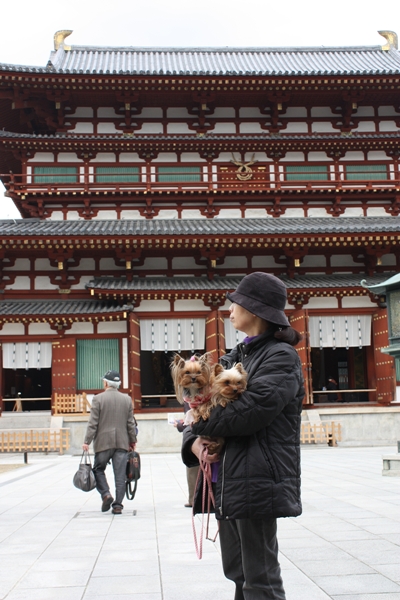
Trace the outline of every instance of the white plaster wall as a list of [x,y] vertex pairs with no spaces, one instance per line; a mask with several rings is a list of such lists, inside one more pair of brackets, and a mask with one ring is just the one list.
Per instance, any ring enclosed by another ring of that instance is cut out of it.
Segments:
[[163,312],[170,313],[170,302],[167,300],[143,300],[139,306],[134,308],[135,313],[144,312]]
[[284,117],[291,118],[306,118],[307,116],[307,108],[305,107],[288,107],[284,113],[283,114]]
[[102,321],[98,323],[97,331],[100,334],[126,333],[127,329],[127,321],[120,321],[102,322]]
[[193,131],[189,129],[189,127],[187,123],[168,123],[167,128],[167,133],[170,134],[191,134],[194,132]]
[[74,129],[70,129],[70,132],[79,133],[93,133],[94,131],[94,127],[93,123],[85,122],[79,122],[75,125]]
[[[83,217],[81,217],[77,211],[69,210],[68,209],[67,220],[70,221],[75,221],[84,220]],[[62,220],[58,218],[57,220]]]
[[320,255],[318,256],[310,255],[308,255],[303,258],[303,260],[301,264],[302,267],[326,267],[326,261],[325,257]]
[[367,207],[367,216],[388,216],[388,214],[383,207]]
[[[223,162],[227,162],[229,163],[232,159],[232,153],[230,152],[221,152],[217,158],[213,159],[214,164],[215,163]],[[237,156],[238,156],[237,152],[236,155]]]
[[305,157],[303,152],[287,152],[285,156],[285,157],[282,158],[280,162],[294,162],[301,161],[301,162],[305,160]]
[[93,118],[94,114],[93,109],[90,107],[77,107],[74,113],[68,114],[68,118],[74,117],[79,118]]
[[[249,152],[245,153],[245,161],[254,160],[258,162],[273,162],[273,159],[267,157],[266,153],[262,152]],[[230,155],[230,160],[232,159],[232,155]]]
[[359,106],[354,114],[354,116],[359,117],[374,117],[375,114],[373,106]]
[[98,134],[112,134],[120,131],[121,130],[117,130],[114,123],[98,123],[97,126],[97,130]]
[[54,154],[49,152],[36,152],[34,156],[28,160],[28,164],[36,162],[49,162],[53,163],[54,161]]
[[326,155],[326,152],[322,152],[321,151],[317,152],[311,152],[307,153],[308,161],[329,161],[333,162],[333,160]]
[[87,275],[88,276],[84,276],[80,277],[80,280],[78,284],[72,285],[71,286],[71,290],[84,289],[85,289],[86,284],[93,280],[93,276]]
[[378,160],[382,160],[386,162],[388,162],[388,157],[385,151],[369,151],[367,154],[367,160],[373,161]]
[[236,128],[235,123],[216,123],[214,128],[211,133],[218,134],[233,134],[236,132]]
[[400,114],[400,112],[397,112],[394,107],[395,106],[382,106],[378,107],[378,115],[381,116],[395,116]]
[[247,261],[245,257],[240,256],[236,256],[232,257],[228,256],[229,257],[226,257],[223,264],[222,265],[218,265],[216,266],[216,270],[220,269],[224,270],[226,268],[247,268]]
[[310,207],[308,211],[308,217],[327,217],[328,215],[325,209],[323,208],[314,208]]
[[162,118],[163,114],[163,111],[161,107],[147,107],[143,108],[140,114],[140,118]]
[[145,219],[145,217],[141,215],[139,211],[135,210],[124,210],[122,211],[121,212],[121,220],[129,220],[133,219],[138,220]]
[[163,132],[163,127],[162,123],[143,123],[141,129],[136,131],[135,132],[136,135],[145,134],[162,134]]
[[354,129],[354,131],[361,132],[374,132],[376,129],[374,121],[363,121],[358,124],[358,127]]
[[[81,258],[79,266],[73,267],[69,267],[70,272],[71,271],[90,270],[94,270],[95,266],[95,260],[91,258]],[[76,251],[79,253],[79,250]]]
[[[174,210],[160,210],[160,211],[159,215],[158,215],[153,218],[157,220],[168,219],[177,219],[178,217],[178,212]],[[185,214],[185,218],[189,218],[187,217],[186,216],[186,212]]]
[[[288,208],[286,211],[280,218],[297,218],[304,217],[304,212],[302,208]],[[325,210],[324,213],[326,215]]]
[[98,216],[92,218],[95,220],[117,220],[117,213],[116,211],[108,210],[102,210],[104,211],[99,211]]
[[190,115],[187,109],[188,108],[180,107],[172,107],[167,109],[167,118],[194,118],[194,115]]
[[31,323],[28,327],[28,334],[31,335],[55,335],[55,333],[51,328],[49,323]]
[[368,296],[347,296],[342,298],[342,307],[346,309],[347,308],[371,308],[375,307],[376,309],[376,304],[372,302]]
[[60,211],[53,211],[51,215],[48,219],[45,220],[49,221],[62,221],[63,219],[63,213]]
[[99,269],[102,271],[110,271],[112,272],[116,270],[125,270],[125,266],[120,267],[116,265],[114,259],[109,257],[107,258],[101,258],[99,262]]
[[24,290],[22,289],[29,290],[30,288],[30,278],[26,276],[17,276],[12,286],[6,286],[6,289],[13,290]]
[[260,124],[258,123],[253,123],[249,122],[247,123],[240,123],[239,130],[241,134],[251,133],[263,133],[264,130],[262,129]]
[[347,208],[342,216],[346,217],[363,216],[363,211],[362,207],[350,207],[348,208]]
[[235,118],[235,109],[232,107],[216,107],[212,115],[212,118]]
[[176,153],[169,152],[169,153],[163,152],[165,153],[159,153],[159,155],[155,158],[154,158],[152,162],[177,162],[177,157]]
[[54,266],[54,267],[50,265],[50,260],[45,258],[38,258],[36,259],[35,260],[35,271],[45,270],[58,271],[58,268]]
[[107,152],[99,152],[94,158],[90,160],[90,164],[95,163],[103,162],[106,163],[112,162],[112,163],[116,162],[116,157],[115,153]]
[[[195,262],[194,258],[188,257],[175,257],[172,261],[172,268],[177,270],[182,269],[190,269],[194,271],[198,269],[199,269],[199,267]],[[195,249],[192,250],[195,251]]]
[[313,122],[311,128],[313,133],[314,132],[338,132],[334,128],[330,122],[326,121],[327,122]]
[[259,107],[243,107],[239,109],[239,114],[240,118],[258,118],[266,116],[262,114],[260,110]]
[[121,117],[121,113],[117,114],[114,108],[115,107],[99,107],[97,110],[97,117],[100,118],[109,118],[113,119],[116,117]]
[[181,155],[181,162],[202,162],[207,163],[206,159],[200,157],[200,154],[197,152],[183,152]]
[[383,266],[395,266],[396,264],[396,258],[394,254],[387,254],[382,256],[381,261]]
[[183,218],[188,219],[197,219],[204,218],[200,211],[195,209],[191,209],[187,210],[183,210]]
[[34,286],[35,290],[41,290],[56,289],[59,287],[56,285],[54,285],[50,283],[50,281],[49,277],[43,276],[37,276],[35,279]]
[[168,265],[168,262],[166,258],[160,257],[159,258],[155,257],[154,258],[150,257],[151,258],[146,258],[143,266],[134,267],[136,271],[137,270],[167,269]]
[[355,262],[354,263],[353,257],[350,255],[333,255],[331,258],[331,266],[333,267],[346,266],[355,266],[360,264]]
[[24,259],[20,258],[22,259],[16,259],[15,263],[13,267],[8,267],[4,266],[4,271],[10,270],[13,271],[30,270],[30,260],[28,259]]
[[345,156],[340,159],[340,162],[351,161],[362,161],[364,160],[364,156],[363,152],[359,151],[349,151],[347,152],[346,152]]
[[219,219],[226,219],[241,218],[241,212],[238,208],[237,210],[233,209],[222,209],[219,214],[214,218]]
[[379,131],[383,131],[381,132],[388,131],[398,131],[399,129],[399,127],[397,127],[395,121],[382,121],[380,122],[379,123]]
[[260,269],[276,268],[277,264],[272,256],[254,256],[252,260],[252,268],[262,268]]
[[310,299],[308,303],[305,307],[307,309],[338,309],[338,302],[335,297],[331,297],[323,298],[315,297]]
[[330,107],[312,107],[311,110],[311,117],[321,118],[328,117],[333,117],[335,116]]
[[120,163],[131,162],[140,162],[145,163],[144,159],[141,159],[137,153],[131,152],[124,152],[119,155],[119,161]]
[[268,218],[269,216],[266,211],[265,209],[261,208],[259,209],[246,209],[245,214],[245,218],[252,219],[264,218]]
[[306,133],[308,132],[308,128],[307,123],[295,122],[288,122],[286,127],[283,131],[284,134],[291,133]]
[[0,331],[1,335],[24,335],[25,331],[25,326],[21,323],[6,323],[1,327],[0,325]]
[[80,335],[87,334],[92,335],[94,332],[94,326],[92,323],[88,322],[74,322],[71,327],[66,333],[66,335]]
[[210,311],[211,309],[205,305],[202,300],[176,300],[174,303],[174,310],[178,312],[181,311],[189,312],[204,311]]

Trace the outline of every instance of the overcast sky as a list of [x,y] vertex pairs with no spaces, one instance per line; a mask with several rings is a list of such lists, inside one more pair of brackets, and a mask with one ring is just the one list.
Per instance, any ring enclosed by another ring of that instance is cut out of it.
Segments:
[[[369,0],[337,0],[330,2],[319,0],[251,0],[203,0],[196,2],[176,0],[70,0],[64,3],[51,0],[37,0],[22,3],[3,0],[1,10],[0,63],[45,66],[53,47],[53,35],[58,30],[65,29],[74,30],[65,43],[74,46],[202,47],[228,46],[232,47],[255,46],[259,47],[312,46],[373,46],[385,43],[377,30],[392,30],[400,35],[400,0],[387,0],[380,2]],[[12,202],[2,196],[3,192],[0,183],[0,218],[13,218],[19,215]]]

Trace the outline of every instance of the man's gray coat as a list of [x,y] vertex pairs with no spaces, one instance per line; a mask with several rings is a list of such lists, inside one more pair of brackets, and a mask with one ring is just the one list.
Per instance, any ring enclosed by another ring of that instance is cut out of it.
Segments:
[[128,450],[130,445],[136,442],[136,424],[133,415],[133,410],[131,398],[126,394],[124,394],[113,388],[108,388],[103,392],[93,397],[91,411],[85,437],[85,443],[89,444],[94,440],[94,452],[97,453],[110,449],[119,449]]

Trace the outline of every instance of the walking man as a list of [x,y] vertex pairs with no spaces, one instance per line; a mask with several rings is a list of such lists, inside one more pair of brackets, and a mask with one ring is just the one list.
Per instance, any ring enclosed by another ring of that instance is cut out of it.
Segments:
[[[104,391],[93,398],[89,420],[82,448],[88,452],[90,443],[94,440],[94,448],[95,456],[93,469],[96,481],[96,487],[102,498],[102,512],[108,511],[112,504],[112,513],[117,515],[122,513],[123,506],[122,502],[125,494],[125,478],[128,449],[134,449],[137,440],[136,435],[137,431],[135,419],[133,413],[132,401],[129,396],[118,391],[121,382],[120,373],[110,370],[103,376]],[[106,466],[110,460],[112,461],[115,483],[115,501],[111,494],[105,473]]]

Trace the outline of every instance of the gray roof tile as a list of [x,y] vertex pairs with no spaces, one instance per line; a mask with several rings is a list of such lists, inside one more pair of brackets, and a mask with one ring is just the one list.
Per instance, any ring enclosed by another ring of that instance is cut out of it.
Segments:
[[78,315],[76,314],[85,315],[117,313],[121,313],[125,308],[118,306],[109,306],[107,303],[96,300],[68,300],[64,301],[60,300],[43,300],[37,301],[5,300],[0,302],[0,316],[33,315],[55,316]]
[[65,51],[61,45],[58,51],[52,53],[46,67],[11,65],[0,65],[0,70],[10,70],[28,72],[141,75],[154,76],[169,76],[173,75],[188,76],[278,76],[301,75],[357,75],[398,74],[400,69],[400,53],[393,47],[388,51],[382,51],[381,46],[363,47],[348,47],[326,48],[322,47],[306,48],[182,48],[86,47],[72,46],[71,50]]
[[[220,277],[216,276],[211,281],[205,277],[187,277],[155,278],[151,277],[141,278],[134,278],[130,281],[123,277],[114,277],[109,276],[96,278],[85,284],[88,289],[119,292],[136,292],[140,293],[176,291],[201,291],[206,292],[231,291],[236,288],[243,277]],[[296,275],[293,279],[283,275],[279,277],[285,284],[289,290],[297,290],[328,288],[362,288],[361,281],[366,279],[368,285],[376,285],[386,280],[391,274],[386,273],[372,276],[368,276],[364,274],[339,274],[327,275],[321,274],[300,276]]]
[[298,235],[307,233],[312,235],[374,233],[400,232],[400,217],[343,217],[336,218],[331,217],[287,218],[233,219],[190,219],[114,220],[93,220],[47,221],[36,219],[0,220],[0,237],[6,237],[10,238],[20,236],[38,237],[67,236],[104,238],[110,236],[139,236],[143,237],[162,236],[177,236],[272,235]]

